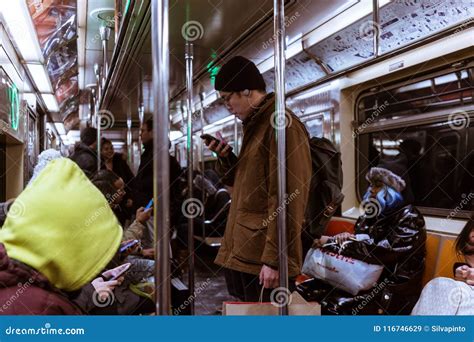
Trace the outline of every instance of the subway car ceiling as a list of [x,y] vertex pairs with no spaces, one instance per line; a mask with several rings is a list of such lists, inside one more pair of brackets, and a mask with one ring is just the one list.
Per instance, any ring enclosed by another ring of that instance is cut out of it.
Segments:
[[[399,62],[403,65],[389,65],[382,75],[425,62],[426,57],[413,50],[413,44],[425,45],[433,35],[449,37],[449,33],[459,30],[453,51],[458,51],[472,46],[469,34],[472,23],[473,10],[468,1],[445,1],[435,2],[413,1],[379,1],[379,48],[374,54],[372,1],[288,1],[286,7],[286,38],[287,42],[286,89],[290,94],[317,82],[332,79],[340,79],[339,89],[356,80],[345,72],[353,68],[362,67],[401,53],[403,48],[409,54]],[[230,115],[217,101],[217,96],[213,88],[213,78],[227,58],[239,54],[252,59],[264,74],[268,91],[273,90],[273,50],[272,1],[216,1],[191,1],[177,1],[170,3],[170,104],[173,130],[185,131],[186,99],[185,45],[187,40],[194,45],[193,65],[194,83],[194,111],[198,111],[202,105],[210,110],[204,110],[204,124],[209,125]],[[141,108],[146,113],[152,113],[151,73],[150,1],[140,1],[130,5],[129,12],[124,14],[124,22],[128,16],[135,18],[120,33],[111,58],[109,75],[101,108],[112,112],[118,125],[125,125],[128,116],[137,121],[137,108]],[[85,73],[85,84],[96,82],[92,64],[101,62],[100,47],[96,46],[92,51],[86,50],[86,59],[91,62]],[[98,36],[98,27],[87,26],[87,42]],[[447,50],[438,50],[433,58],[447,54]],[[200,129],[200,120],[194,123],[196,131]],[[460,31],[459,24],[465,24]]]
[[[400,1],[288,0],[285,5],[286,81],[287,104],[305,123],[312,136],[324,136],[335,142],[343,154],[345,200],[342,208],[345,216],[357,216],[357,204],[365,181],[360,176],[372,162],[373,151],[393,156],[400,143],[396,130],[408,126],[404,136],[428,148],[431,142],[446,139],[445,149],[454,153],[465,170],[474,147],[472,128],[473,107],[474,7],[471,0],[420,1],[412,0]],[[31,63],[15,41],[17,34],[6,19],[5,5],[2,9],[2,22],[9,34],[0,30],[2,47],[1,67],[18,87],[21,98],[38,107],[32,111],[46,112],[49,132],[66,146],[77,142],[79,129],[92,120],[92,114],[99,110],[106,123],[102,134],[120,146],[132,141],[136,144],[133,153],[139,155],[138,130],[140,120],[148,118],[153,111],[151,48],[151,0],[67,0],[63,5],[46,9],[36,6],[33,0],[26,1],[39,41],[40,57]],[[221,65],[232,56],[243,55],[255,62],[265,77],[268,92],[274,89],[273,52],[273,1],[227,0],[170,1],[170,120],[173,149],[184,165],[187,114],[185,52],[186,43],[193,43],[193,128],[197,138],[202,130],[209,133],[219,132],[238,150],[242,129],[219,100],[212,83]],[[419,204],[430,208],[444,193],[451,198],[434,211],[453,209],[466,194],[451,190],[464,181],[464,173],[439,151],[434,151],[432,168],[438,165],[453,165],[456,173],[451,183],[444,183],[435,196],[423,198]],[[441,125],[460,112],[469,124],[457,130],[454,136],[445,138]],[[50,78],[44,90],[30,64],[43,66]],[[47,20],[54,16],[61,18],[61,28],[52,32]],[[197,159],[214,159],[209,153],[196,148]],[[427,182],[418,190],[422,193],[431,185]],[[441,181],[439,173],[431,176]],[[456,220],[451,221],[457,232]]]

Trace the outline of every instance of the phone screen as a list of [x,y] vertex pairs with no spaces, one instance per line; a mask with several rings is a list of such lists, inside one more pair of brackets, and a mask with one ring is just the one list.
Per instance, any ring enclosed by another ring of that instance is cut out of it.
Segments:
[[145,210],[146,210],[150,209],[153,205],[154,202],[153,199],[151,199],[145,208]]
[[121,276],[127,271],[128,271],[131,266],[131,263],[126,263],[110,271],[113,271],[112,277],[108,279],[108,281],[115,280],[117,280]]

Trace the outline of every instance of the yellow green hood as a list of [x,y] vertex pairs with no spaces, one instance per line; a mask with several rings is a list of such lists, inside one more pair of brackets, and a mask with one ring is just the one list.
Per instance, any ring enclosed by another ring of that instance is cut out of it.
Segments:
[[42,273],[55,287],[67,291],[77,290],[95,278],[113,257],[119,246],[122,234],[122,229],[104,196],[88,179],[79,167],[70,159],[62,158],[51,161],[33,182],[20,194],[11,207],[4,225],[0,232],[0,242],[4,244],[9,257],[22,262]]

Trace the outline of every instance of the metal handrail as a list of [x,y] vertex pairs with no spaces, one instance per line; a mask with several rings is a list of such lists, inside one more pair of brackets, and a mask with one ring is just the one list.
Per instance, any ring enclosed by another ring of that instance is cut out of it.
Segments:
[[230,208],[231,200],[228,200],[224,205],[214,216],[211,220],[205,220],[204,222],[206,225],[213,224],[222,213]]

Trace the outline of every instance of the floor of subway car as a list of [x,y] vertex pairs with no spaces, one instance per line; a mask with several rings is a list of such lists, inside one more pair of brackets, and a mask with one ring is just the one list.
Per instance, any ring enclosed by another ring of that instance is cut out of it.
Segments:
[[[195,315],[221,315],[222,305],[223,301],[236,300],[228,294],[224,274],[224,270],[213,262],[219,248],[209,247],[198,242],[196,242],[195,265],[195,291],[196,295],[195,302]],[[187,285],[187,270],[183,277],[183,282]]]

